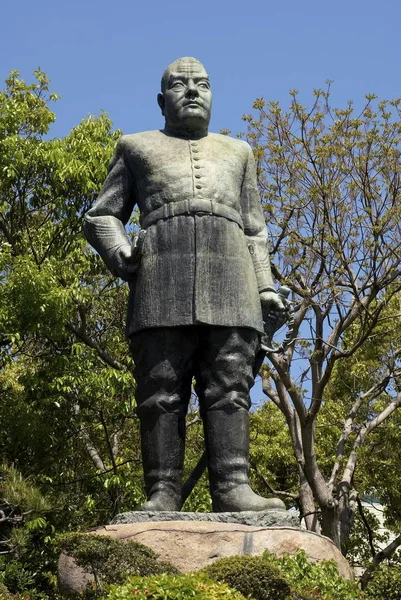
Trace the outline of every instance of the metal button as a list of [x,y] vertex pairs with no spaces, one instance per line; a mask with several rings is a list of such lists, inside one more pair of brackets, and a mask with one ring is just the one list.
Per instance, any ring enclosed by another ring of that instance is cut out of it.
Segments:
[[198,189],[202,189],[202,185],[197,184],[196,187]]
[[195,174],[195,178],[200,179],[201,177],[201,175],[199,174]]

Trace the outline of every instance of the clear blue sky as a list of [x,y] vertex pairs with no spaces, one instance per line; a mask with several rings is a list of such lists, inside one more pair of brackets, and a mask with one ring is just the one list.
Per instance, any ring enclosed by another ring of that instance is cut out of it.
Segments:
[[[313,101],[312,88],[324,87],[327,79],[333,80],[333,101],[340,107],[352,98],[359,107],[366,93],[374,92],[382,99],[401,97],[400,70],[400,42],[401,0],[274,0],[245,1],[227,0],[184,1],[134,0],[70,0],[62,2],[55,0],[7,0],[1,10],[2,22],[0,45],[0,76],[3,81],[10,69],[19,69],[25,79],[30,80],[35,69],[40,66],[52,80],[52,87],[62,98],[55,106],[57,120],[51,132],[55,137],[64,135],[85,116],[107,110],[116,127],[127,133],[162,127],[163,123],[156,101],[161,75],[166,66],[178,57],[188,55],[198,57],[205,65],[211,78],[214,100],[211,130],[230,129],[235,133],[245,129],[240,115],[250,111],[253,100],[260,96],[288,105],[288,90],[297,88],[305,105]],[[262,396],[259,382],[252,394],[254,401]]]
[[211,77],[214,101],[211,129],[230,128],[234,133],[245,128],[240,115],[249,111],[253,100],[260,96],[288,104],[288,90],[297,87],[305,104],[311,101],[313,87],[323,87],[327,79],[333,79],[333,97],[338,106],[353,98],[359,105],[366,92],[376,92],[382,99],[401,96],[400,75],[400,42],[401,0],[334,0],[296,0],[241,2],[222,0],[198,2],[178,0],[161,2],[157,0],[71,0],[64,2],[53,0],[7,0],[2,8],[2,31],[0,45],[0,76],[3,81],[10,69],[20,70],[25,79],[30,80],[33,70],[40,66],[52,79],[52,89],[63,97],[55,107],[57,120],[52,130],[53,135],[64,135],[88,113],[98,114],[101,109],[108,111],[115,125],[126,133],[161,127],[162,119],[155,100],[164,67],[180,56],[191,55],[203,61]]

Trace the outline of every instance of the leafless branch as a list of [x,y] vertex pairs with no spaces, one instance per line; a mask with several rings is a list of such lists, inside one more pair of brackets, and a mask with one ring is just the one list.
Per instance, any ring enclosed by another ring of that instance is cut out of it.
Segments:
[[380,564],[385,560],[391,557],[397,549],[401,544],[401,533],[389,544],[382,550],[375,555],[372,561],[364,572],[360,579],[360,582],[362,589],[365,589],[367,585],[374,575],[374,573]]

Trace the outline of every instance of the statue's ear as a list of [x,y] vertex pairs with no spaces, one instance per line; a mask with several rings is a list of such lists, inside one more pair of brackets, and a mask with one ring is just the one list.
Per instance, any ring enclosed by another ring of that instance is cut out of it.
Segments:
[[160,108],[163,116],[164,116],[164,113],[165,101],[164,97],[162,93],[159,93],[157,97],[157,101]]

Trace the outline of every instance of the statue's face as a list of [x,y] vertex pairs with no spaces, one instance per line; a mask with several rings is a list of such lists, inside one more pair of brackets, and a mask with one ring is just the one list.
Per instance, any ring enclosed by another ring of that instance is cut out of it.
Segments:
[[167,84],[162,94],[159,94],[158,101],[166,120],[166,125],[179,129],[193,129],[204,128],[208,126],[211,114],[212,97],[209,79],[204,67],[199,63],[181,61],[170,71]]

